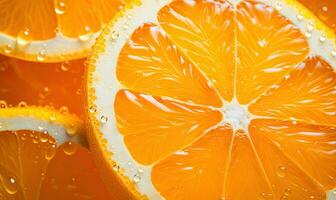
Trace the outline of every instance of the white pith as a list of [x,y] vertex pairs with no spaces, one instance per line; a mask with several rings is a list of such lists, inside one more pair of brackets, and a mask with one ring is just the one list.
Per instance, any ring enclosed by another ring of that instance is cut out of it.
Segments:
[[56,145],[60,145],[67,141],[72,141],[77,143],[81,143],[83,138],[78,134],[74,135],[69,135],[67,129],[64,125],[44,120],[33,118],[35,117],[27,116],[19,116],[17,117],[0,117],[0,132],[3,131],[10,131],[29,130],[38,132],[42,132],[47,131],[49,135],[51,135],[56,141]]
[[[144,166],[138,163],[132,158],[123,141],[123,136],[119,134],[115,124],[114,100],[116,94],[122,87],[116,78],[116,66],[119,53],[129,37],[133,32],[137,28],[144,23],[150,22],[157,23],[157,12],[164,6],[170,3],[173,0],[143,0],[141,5],[128,10],[125,14],[114,23],[110,30],[110,34],[105,35],[105,39],[106,43],[104,52],[100,53],[96,62],[95,72],[90,75],[93,81],[89,87],[95,88],[95,94],[88,94],[96,97],[92,102],[97,108],[97,112],[94,114],[99,122],[101,116],[106,116],[109,120],[101,125],[100,130],[103,134],[104,138],[108,141],[108,150],[113,153],[112,158],[118,165],[123,170],[123,174],[132,180],[134,176],[139,174],[138,169],[142,169],[141,178],[139,182],[135,183],[139,192],[146,195],[150,199],[164,199],[154,187],[151,181],[151,166]],[[247,110],[246,106],[241,106],[234,101],[230,103],[226,102],[220,111],[226,115],[225,119],[220,123],[229,123],[235,130],[242,129],[247,131],[248,124],[251,119],[251,117]],[[324,34],[318,31],[313,31],[311,37],[307,38],[310,45],[310,55],[319,55],[334,67],[336,66],[336,57],[331,56],[331,52],[335,49],[335,41],[328,38],[321,44],[319,38]],[[261,2],[274,7],[279,4],[282,6],[281,13],[288,18],[305,34],[307,24],[311,21],[305,19],[299,20],[297,17],[298,11],[294,8],[286,4],[286,0],[260,0]],[[116,40],[110,37],[116,32],[120,35]],[[228,0],[234,5],[242,0]],[[332,193],[328,193],[328,200],[336,199],[332,197]],[[123,27],[127,25],[127,30]],[[327,52],[322,55],[321,52]]]

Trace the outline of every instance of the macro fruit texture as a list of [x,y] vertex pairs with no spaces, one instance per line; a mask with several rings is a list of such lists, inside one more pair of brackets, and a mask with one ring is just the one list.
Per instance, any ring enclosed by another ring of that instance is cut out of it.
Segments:
[[136,1],[126,6],[108,26],[97,41],[90,59],[87,86],[91,130],[89,139],[109,187],[122,183],[125,193],[135,198],[168,199],[324,199],[333,194],[327,192],[335,187],[335,169],[336,75],[334,70],[336,66],[335,33],[308,10],[296,1],[253,1],[249,0],[235,1],[192,1],[184,0],[168,1]]

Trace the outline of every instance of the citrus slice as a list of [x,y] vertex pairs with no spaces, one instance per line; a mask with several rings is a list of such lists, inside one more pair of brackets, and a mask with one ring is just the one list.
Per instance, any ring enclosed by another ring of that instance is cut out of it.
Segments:
[[0,53],[27,60],[42,62],[53,62],[85,57],[99,34],[102,28],[119,10],[125,3],[121,0],[116,0],[112,1],[106,0],[91,1],[51,0],[44,1],[44,0],[29,1],[22,0],[2,1],[0,5],[0,13],[2,17],[0,24]]
[[82,91],[84,81],[82,77],[84,75],[85,67],[85,60],[83,59],[62,62],[60,63],[40,63],[25,61],[0,55],[0,101],[6,102],[7,106],[9,107],[26,104],[32,106],[47,106],[59,110],[64,113],[74,113],[83,118],[84,113]]
[[294,0],[269,1],[265,0],[219,0],[197,1],[183,0],[169,1],[144,0],[129,3],[107,27],[97,41],[90,59],[87,80],[88,103],[91,129],[89,141],[111,191],[119,190],[123,198],[176,199],[226,199],[230,200],[247,199],[325,199],[336,186],[336,131],[336,42],[334,33],[306,8]]
[[84,132],[82,121],[77,117],[73,115],[65,115],[49,109],[34,107],[28,107],[26,108],[10,108],[0,109],[0,199],[83,199],[87,198],[96,199],[109,199],[106,191],[100,180],[88,150],[75,143],[84,142],[82,137]]

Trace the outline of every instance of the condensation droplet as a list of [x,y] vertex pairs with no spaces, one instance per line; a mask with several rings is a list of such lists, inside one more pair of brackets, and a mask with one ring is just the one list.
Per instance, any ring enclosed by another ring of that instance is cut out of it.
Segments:
[[108,119],[106,116],[102,115],[100,118],[100,122],[104,124],[107,123]]
[[35,143],[35,144],[39,143],[40,139],[40,137],[38,135],[34,135],[32,138],[33,143]]
[[332,50],[334,51],[331,51],[331,56],[336,57],[336,50]]
[[291,193],[291,189],[289,188],[287,188],[284,193],[284,196],[289,196]]
[[57,149],[55,144],[52,144],[47,150],[45,154],[45,159],[50,160],[54,157],[56,153],[56,149]]
[[44,61],[45,59],[45,57],[46,55],[44,50],[41,50],[37,55],[37,57],[36,57],[38,61]]
[[22,108],[27,107],[27,103],[25,101],[21,101],[18,103],[18,107]]
[[56,119],[56,114],[52,113],[49,117],[50,122],[51,121],[55,121]]
[[111,36],[112,41],[114,41],[118,39],[119,35],[120,34],[116,31],[112,31]]
[[140,174],[144,173],[144,170],[140,168],[139,167],[138,171]]
[[312,34],[310,32],[306,32],[305,35],[307,38],[310,38]]
[[325,35],[321,35],[319,38],[319,41],[322,43],[326,41],[326,39]]
[[18,185],[15,177],[12,176],[0,175],[0,177],[2,184],[4,188],[7,193],[12,195],[16,193],[17,193],[18,189]]
[[61,114],[65,114],[63,115],[69,114],[69,108],[65,106],[62,106],[59,110]]
[[27,139],[27,135],[28,134],[24,133],[20,135],[20,139],[23,141],[25,141]]
[[310,34],[313,30],[314,28],[314,25],[312,23],[308,23],[307,26],[307,30]]
[[17,37],[17,42],[18,46],[23,47],[29,44],[30,42],[30,30],[27,28],[22,31],[20,32],[19,33]]
[[7,44],[4,49],[4,53],[6,54],[10,54],[13,50],[13,48],[11,44]]
[[96,113],[97,110],[95,106],[91,105],[89,108],[89,112],[92,113]]
[[69,128],[68,126],[66,130],[68,135],[75,135],[78,131],[77,127],[73,124],[70,124]]
[[308,198],[311,199],[315,199],[315,196],[312,195]]
[[89,40],[93,35],[93,34],[90,27],[89,26],[85,26],[84,29],[85,33],[79,36],[78,39],[83,42],[85,42]]
[[70,156],[71,155],[72,155],[76,152],[77,148],[75,144],[74,144],[70,141],[66,143],[62,146],[62,148],[65,154]]
[[133,177],[133,181],[136,183],[140,182],[141,178],[140,174],[135,174]]
[[300,22],[303,18],[303,15],[299,14],[298,13],[297,18]]
[[66,10],[66,6],[64,2],[60,1],[56,3],[55,9],[55,13],[60,15],[64,14]]
[[319,18],[325,21],[328,20],[328,15],[327,10],[328,12],[328,7],[327,6],[323,6],[318,10],[318,14],[317,12]]
[[127,23],[123,25],[123,29],[126,30],[128,29],[128,24]]
[[131,14],[127,14],[127,18],[130,19],[132,18],[132,15]]
[[278,11],[282,9],[282,5],[278,2],[278,4],[277,2],[275,6],[276,10],[278,10]]
[[69,61],[64,61],[66,62],[61,63],[60,68],[61,66],[61,70],[65,72],[68,71],[69,71],[70,67],[69,65]]
[[118,171],[120,168],[116,163],[113,167],[114,172],[115,171]]
[[2,100],[0,100],[0,108],[7,108],[8,106],[6,101]]
[[277,175],[282,178],[283,177],[285,177],[286,173],[286,167],[282,166],[279,166],[277,171]]

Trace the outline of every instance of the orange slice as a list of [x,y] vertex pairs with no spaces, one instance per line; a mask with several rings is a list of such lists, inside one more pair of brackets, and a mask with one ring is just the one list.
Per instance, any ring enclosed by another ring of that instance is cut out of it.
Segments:
[[58,63],[38,63],[25,61],[0,55],[0,100],[2,104],[6,103],[8,108],[16,105],[25,106],[26,104],[32,106],[45,106],[52,107],[64,113],[74,113],[81,117],[84,115],[83,100],[83,83],[84,81],[82,77],[84,75],[85,67],[85,60],[83,59]]
[[88,1],[83,0],[79,1],[63,0],[40,0],[34,1],[16,0],[14,1],[5,1],[1,2],[0,11],[2,18],[0,25],[0,52],[10,56],[32,61],[45,62],[52,62],[85,57],[103,27],[119,10],[124,4],[123,0],[118,0],[110,1],[106,0]]
[[335,34],[307,9],[295,0],[219,0],[197,1],[181,0],[169,1],[144,0],[131,3],[110,23],[98,40],[90,59],[87,80],[88,103],[91,129],[89,141],[110,190],[119,192],[123,198],[174,199],[215,199],[219,200],[260,199],[320,199],[333,198],[333,190],[336,186],[336,145],[336,57]]
[[[1,199],[84,199],[88,198],[93,199],[109,199],[109,196],[101,182],[90,154],[86,149],[75,143],[81,141],[83,132],[83,123],[78,117],[71,115],[65,115],[49,109],[34,107],[29,107],[25,108],[10,108],[0,109],[0,195]],[[65,142],[70,139],[73,142]]]

